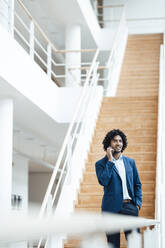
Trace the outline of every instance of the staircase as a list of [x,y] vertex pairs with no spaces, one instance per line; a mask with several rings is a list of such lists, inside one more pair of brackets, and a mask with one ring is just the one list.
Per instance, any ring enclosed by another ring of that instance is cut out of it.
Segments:
[[[162,35],[157,34],[155,35],[139,35],[129,36],[119,84],[116,97],[112,98],[104,97],[94,136],[85,170],[83,179],[78,196],[78,200],[75,206],[75,210],[91,211],[100,212],[101,201],[103,193],[103,189],[98,183],[95,173],[95,162],[104,156],[105,154],[102,147],[102,141],[107,132],[114,128],[118,128],[122,130],[126,133],[128,140],[128,146],[124,152],[125,155],[134,158],[136,162],[142,184],[143,196],[143,204],[139,215],[148,218],[154,218],[155,202],[156,153],[157,131],[157,120],[159,69],[159,55],[160,45],[162,42]],[[78,241],[71,241],[64,245],[67,247],[78,247]],[[122,248],[126,248],[126,242],[123,234],[122,233],[121,246]]]

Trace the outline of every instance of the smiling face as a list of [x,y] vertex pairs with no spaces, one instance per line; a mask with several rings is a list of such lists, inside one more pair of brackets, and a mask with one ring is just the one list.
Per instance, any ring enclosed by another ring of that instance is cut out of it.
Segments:
[[122,138],[118,135],[117,136],[113,136],[115,137],[111,140],[110,145],[113,149],[115,153],[121,153],[122,148],[123,146],[123,142]]

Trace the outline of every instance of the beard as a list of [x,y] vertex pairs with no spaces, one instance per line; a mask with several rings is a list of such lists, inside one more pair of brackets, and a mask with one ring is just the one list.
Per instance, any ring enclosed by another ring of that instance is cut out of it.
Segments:
[[114,150],[114,154],[117,154],[122,152],[122,148],[119,150]]

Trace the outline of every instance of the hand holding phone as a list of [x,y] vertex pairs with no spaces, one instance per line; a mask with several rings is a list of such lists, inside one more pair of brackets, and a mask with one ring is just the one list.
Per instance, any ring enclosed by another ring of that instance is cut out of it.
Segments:
[[108,160],[111,161],[112,161],[114,149],[110,146],[107,148],[106,154],[107,153]]

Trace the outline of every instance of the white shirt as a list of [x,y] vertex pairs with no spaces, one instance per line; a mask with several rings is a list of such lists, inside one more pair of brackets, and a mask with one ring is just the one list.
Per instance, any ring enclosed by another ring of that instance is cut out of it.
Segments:
[[126,177],[125,168],[122,155],[121,155],[117,161],[115,158],[112,158],[113,164],[114,162],[117,169],[122,181],[123,195],[123,200],[128,199],[132,200],[131,199],[131,198],[128,193],[126,181]]

